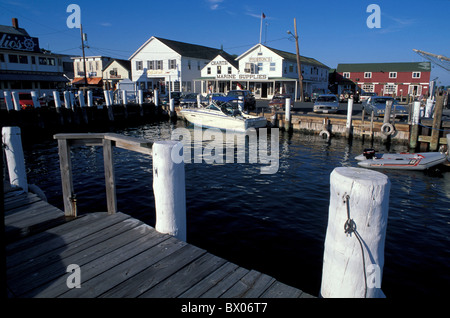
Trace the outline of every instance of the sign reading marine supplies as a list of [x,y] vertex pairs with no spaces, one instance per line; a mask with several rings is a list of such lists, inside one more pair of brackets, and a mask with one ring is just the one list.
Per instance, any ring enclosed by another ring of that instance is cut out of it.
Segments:
[[40,52],[39,43],[38,38],[20,35],[4,33],[0,33],[0,49],[6,49],[22,51],[33,52]]

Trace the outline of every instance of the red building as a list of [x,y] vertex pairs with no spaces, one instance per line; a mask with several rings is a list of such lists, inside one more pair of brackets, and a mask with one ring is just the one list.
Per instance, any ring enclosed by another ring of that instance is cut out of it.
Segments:
[[372,63],[350,64],[338,64],[336,72],[336,82],[338,86],[338,94],[345,90],[364,92],[374,92],[381,96],[386,95],[401,96],[405,97],[409,95],[418,96],[427,96],[429,90],[431,67],[431,62],[412,62],[410,63]]

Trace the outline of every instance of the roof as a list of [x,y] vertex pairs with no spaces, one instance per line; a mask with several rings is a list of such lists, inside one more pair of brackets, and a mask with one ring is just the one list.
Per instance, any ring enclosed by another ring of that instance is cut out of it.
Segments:
[[[265,46],[261,44],[257,44],[242,54],[237,58],[235,59],[239,60],[242,57],[256,48],[260,46],[262,46],[270,50],[276,54],[282,57],[283,59],[291,61],[296,63],[297,61],[297,55],[293,53],[288,52]],[[300,54],[300,63],[303,64],[315,65],[329,69],[329,67],[313,58],[309,57],[301,56]]]
[[347,72],[392,72],[390,71],[403,72],[420,71],[424,72],[431,71],[431,62],[399,62],[395,63],[369,63],[347,64],[338,64],[337,71],[338,73]]
[[239,69],[239,65],[238,61],[236,61],[235,57],[223,51],[219,54],[221,56],[229,63],[237,69]]
[[15,28],[12,26],[0,25],[0,33],[16,34],[17,35],[29,36],[28,32],[25,29],[21,28]]
[[119,59],[113,59],[107,63],[103,69],[104,70],[108,68],[113,62],[116,62],[125,69],[129,71],[131,70],[131,61],[127,60]]
[[179,54],[184,57],[190,57],[194,58],[210,60],[214,59],[217,55],[222,54],[229,54],[220,49],[213,48],[199,45],[186,43],[162,38],[153,36],[143,44],[129,59],[130,60],[137,54],[149,43],[154,39],[158,40]]

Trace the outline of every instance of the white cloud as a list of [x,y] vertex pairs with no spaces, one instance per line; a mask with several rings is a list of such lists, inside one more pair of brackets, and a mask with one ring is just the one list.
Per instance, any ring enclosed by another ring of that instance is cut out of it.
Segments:
[[211,10],[216,10],[220,7],[218,6],[225,0],[206,0],[207,4],[208,3]]

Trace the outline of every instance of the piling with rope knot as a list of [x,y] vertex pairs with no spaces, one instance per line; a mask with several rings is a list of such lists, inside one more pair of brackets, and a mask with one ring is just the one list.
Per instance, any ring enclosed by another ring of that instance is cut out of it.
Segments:
[[389,204],[390,181],[387,176],[379,172],[362,168],[344,167],[339,167],[334,169],[330,176],[330,203],[323,262],[322,281],[320,295],[325,298],[379,298],[384,297],[381,287],[381,281],[384,262],[384,250]]

